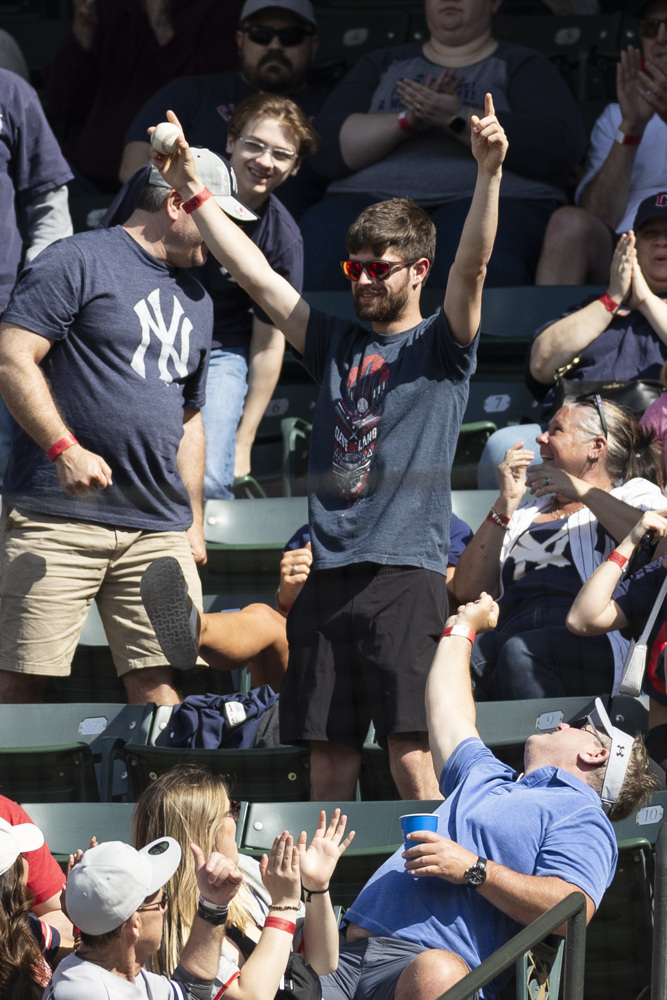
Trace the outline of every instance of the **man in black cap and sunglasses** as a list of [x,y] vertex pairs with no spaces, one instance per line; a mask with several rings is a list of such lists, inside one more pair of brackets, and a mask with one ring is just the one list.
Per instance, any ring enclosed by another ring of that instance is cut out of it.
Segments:
[[[165,108],[173,109],[177,114],[190,143],[224,154],[227,141],[227,124],[235,108],[244,98],[261,91],[288,96],[297,103],[311,122],[329,94],[326,86],[308,82],[308,73],[314,59],[318,43],[315,15],[311,0],[245,0],[236,37],[240,69],[208,75],[182,77],[161,88],[141,110],[128,130],[119,176],[124,183],[136,169],[150,161],[150,146],[147,140],[147,127],[163,119]],[[296,218],[322,195],[325,183],[305,165],[301,170],[298,180],[290,178],[276,194]]]
[[371,719],[379,739],[387,744],[394,780],[403,799],[439,797],[426,734],[424,684],[447,608],[446,573],[451,515],[450,473],[474,366],[483,286],[496,232],[500,183],[507,142],[487,92],[484,117],[471,116],[471,144],[478,170],[475,190],[445,294],[442,310],[422,320],[419,297],[435,253],[435,229],[425,210],[405,198],[369,205],[349,229],[343,271],[351,281],[356,315],[372,329],[317,312],[271,268],[260,250],[218,212],[199,176],[184,139],[168,161],[154,153],[152,159],[181,193],[210,251],[281,329],[321,389],[314,417],[309,470],[309,518],[314,568],[286,620],[291,659],[280,692],[281,741],[311,745],[311,795],[320,800],[354,799],[362,748]]
[[618,236],[630,230],[639,205],[651,192],[667,188],[667,0],[641,0],[632,8],[642,49],[630,45],[622,54],[617,70],[617,102],[607,106],[593,127],[583,173],[575,195],[576,205],[559,208],[549,220],[536,277],[536,285],[582,284],[604,284]]

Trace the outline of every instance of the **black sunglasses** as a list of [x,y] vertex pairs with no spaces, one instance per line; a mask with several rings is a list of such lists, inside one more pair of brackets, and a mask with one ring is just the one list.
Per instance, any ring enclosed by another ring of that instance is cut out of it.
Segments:
[[593,722],[590,715],[589,715],[576,719],[569,723],[569,727],[574,729],[583,730],[589,725],[593,731],[590,735],[594,736],[599,743],[604,747],[605,745],[599,734],[597,728]]
[[286,48],[297,46],[303,43],[306,37],[313,36],[314,30],[300,26],[290,26],[277,29],[269,26],[257,25],[251,25],[240,29],[254,43],[263,46],[268,46],[277,37],[281,45]]
[[240,803],[236,800],[230,798],[229,803],[230,807],[226,815],[231,817],[234,821],[238,823],[240,816]]
[[359,261],[347,260],[341,261],[341,266],[345,277],[353,281],[358,281],[364,269],[370,276],[370,277],[377,280],[384,280],[397,270],[410,266],[416,262],[415,260],[409,261],[388,261],[379,259],[363,262]]
[[643,38],[652,39],[657,37],[661,25],[667,26],[667,19],[646,18],[640,20],[638,30],[639,36]]
[[577,397],[576,402],[586,403],[594,405],[597,411],[601,425],[603,436],[608,440],[609,434],[608,427],[604,413],[602,399],[599,393],[592,393]]

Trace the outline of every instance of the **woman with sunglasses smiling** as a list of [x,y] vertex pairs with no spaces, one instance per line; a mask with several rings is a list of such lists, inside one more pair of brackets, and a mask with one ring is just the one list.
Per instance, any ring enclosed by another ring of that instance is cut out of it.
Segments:
[[[265,863],[237,852],[238,803],[230,800],[225,779],[202,768],[185,764],[157,778],[138,800],[133,821],[133,843],[138,847],[151,842],[156,829],[180,842],[183,851],[181,864],[168,883],[169,906],[165,914],[162,944],[150,962],[152,970],[169,976],[176,966],[197,910],[198,891],[189,843],[199,843],[205,852],[214,850],[233,861],[245,878],[230,904],[216,985],[231,1000],[273,1000],[289,961],[291,977],[301,977],[316,990],[320,985],[317,977],[335,969],[338,958],[337,925],[327,888],[338,860],[353,838],[354,832],[345,836],[346,817],[336,808],[328,825],[322,811],[319,826],[309,846],[305,832],[300,834],[293,849],[292,837],[283,833],[284,851],[294,851],[294,861],[288,874],[267,873]],[[286,933],[270,942],[263,934],[263,927],[283,928]],[[302,952],[311,969],[292,953]]]
[[[483,590],[498,598],[500,617],[497,629],[478,637],[471,658],[477,700],[592,695],[616,691],[628,643],[616,630],[607,637],[581,639],[566,629],[566,616],[583,583],[639,518],[641,509],[662,507],[664,472],[659,448],[629,413],[595,395],[579,398],[561,407],[551,419],[547,430],[538,436],[542,464],[529,467],[535,455],[520,443],[510,448],[498,470],[501,493],[456,566],[455,588],[460,601],[474,600]],[[535,499],[522,502],[527,486]]]

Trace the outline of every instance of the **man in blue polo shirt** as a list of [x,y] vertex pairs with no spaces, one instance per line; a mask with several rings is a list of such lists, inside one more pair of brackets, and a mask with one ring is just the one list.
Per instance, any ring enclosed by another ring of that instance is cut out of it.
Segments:
[[[324,1000],[349,1000],[372,996],[376,1000],[435,1000],[527,924],[573,891],[583,891],[589,921],[612,879],[617,857],[616,839],[609,819],[622,819],[645,802],[655,788],[643,742],[613,727],[599,699],[592,714],[572,724],[560,723],[554,732],[532,735],[526,743],[523,776],[496,759],[480,740],[476,727],[469,666],[475,632],[493,628],[499,609],[488,594],[448,618],[427,682],[426,705],[430,743],[445,802],[437,809],[438,833],[421,831],[407,836],[416,846],[398,850],[369,881],[345,916],[346,926],[337,971],[322,979]],[[502,982],[494,980],[480,993],[484,1000],[495,1000]]]

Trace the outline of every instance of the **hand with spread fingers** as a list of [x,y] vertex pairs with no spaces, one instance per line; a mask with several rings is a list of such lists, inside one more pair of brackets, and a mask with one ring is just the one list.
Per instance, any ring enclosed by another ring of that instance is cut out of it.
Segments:
[[532,450],[524,448],[524,442],[518,442],[508,449],[503,460],[498,467],[498,474],[500,494],[508,509],[502,511],[506,516],[510,516],[516,510],[526,491],[526,474],[528,468],[535,458],[535,454]]
[[310,843],[307,847],[307,832],[302,831],[297,841],[297,845],[302,881],[305,887],[316,892],[322,892],[327,889],[338,860],[352,841],[355,835],[354,830],[344,836],[348,817],[343,814],[340,808],[336,808],[328,825],[325,810],[320,811],[318,827]]

